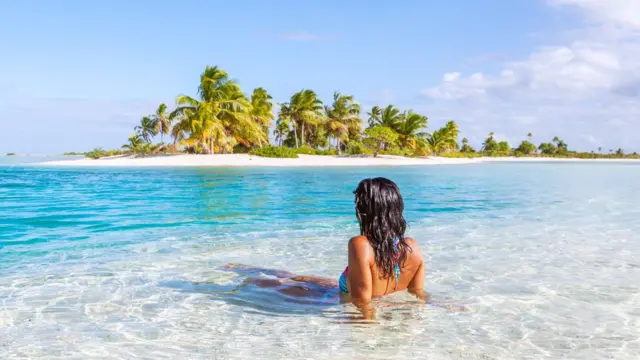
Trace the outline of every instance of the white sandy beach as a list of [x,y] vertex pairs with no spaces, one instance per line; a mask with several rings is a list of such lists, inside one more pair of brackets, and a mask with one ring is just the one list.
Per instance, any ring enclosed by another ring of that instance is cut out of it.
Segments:
[[250,167],[254,166],[261,167],[296,167],[313,166],[317,167],[330,166],[387,166],[468,164],[490,162],[631,162],[640,162],[638,159],[562,159],[558,158],[510,157],[493,158],[489,157],[475,158],[446,158],[442,157],[414,158],[381,155],[377,157],[325,156],[299,155],[298,159],[274,158],[266,158],[244,154],[193,155],[181,154],[179,155],[166,155],[143,157],[125,156],[97,159],[79,159],[44,162],[39,165],[60,166],[71,166],[90,167],[94,166],[117,167],[182,167]]
[[299,158],[267,158],[243,154],[192,155],[182,154],[178,155],[140,157],[129,156],[105,158],[95,160],[91,159],[80,159],[45,162],[40,165],[65,166],[114,166],[155,167],[159,166],[178,167],[182,166],[189,167],[203,166],[208,167],[249,167],[253,166],[264,167],[289,167],[312,166],[318,167],[327,166],[392,166],[415,165],[460,164],[479,162],[471,159],[423,158],[410,158],[395,156],[380,156],[376,157],[328,156],[299,155]]

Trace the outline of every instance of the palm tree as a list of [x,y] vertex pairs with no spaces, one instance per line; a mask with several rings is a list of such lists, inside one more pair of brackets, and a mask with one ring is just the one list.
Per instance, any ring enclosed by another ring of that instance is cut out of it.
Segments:
[[415,151],[423,148],[426,143],[425,139],[428,134],[419,131],[427,127],[428,121],[427,117],[422,115],[417,114],[410,110],[405,112],[398,118],[396,126],[394,130],[398,133],[399,137],[398,141],[401,146]]
[[275,137],[275,139],[279,146],[282,146],[284,140],[290,131],[289,124],[289,122],[285,120],[278,119],[276,123],[276,126],[273,133]]
[[449,149],[447,150],[453,151],[458,149],[459,145],[457,141],[459,134],[459,128],[458,124],[454,121],[450,119],[445,126],[448,142]]
[[171,130],[171,136],[173,139],[173,143],[175,144],[184,140],[189,136],[192,126],[192,120],[193,116],[188,115],[192,115],[188,109],[183,109],[181,113],[174,111],[170,115],[172,122],[176,121]]
[[226,72],[216,66],[212,67],[207,66],[201,76],[197,99],[186,95],[181,95],[175,100],[178,106],[171,116],[179,118],[177,129],[173,129],[172,133],[183,136],[182,145],[195,147],[199,144],[211,153],[215,153],[216,146],[222,151],[230,151],[238,142],[248,145],[269,141],[260,124],[256,123],[251,115],[252,105],[235,81],[231,80]]
[[482,150],[485,151],[493,151],[497,149],[497,145],[498,145],[494,138],[495,134],[494,132],[490,132],[488,136],[482,145]]
[[145,142],[140,134],[132,134],[128,139],[128,143],[122,146],[121,148],[124,149],[128,150],[130,152],[135,153],[139,150],[140,146],[144,144]]
[[470,152],[474,152],[475,150],[468,144],[468,140],[465,136],[462,140],[462,143],[463,145],[460,150],[462,152],[466,152],[464,153]]
[[354,102],[353,96],[349,96],[343,95],[338,92],[334,92],[332,106],[325,106],[325,111],[326,121],[325,125],[327,130],[328,135],[336,139],[336,147],[339,154],[341,154],[341,143],[349,139],[349,130],[361,131],[360,105]]
[[602,153],[602,148],[600,145],[598,148],[598,152],[601,153]]
[[367,112],[368,120],[368,124],[369,128],[374,126],[380,122],[382,112],[381,108],[377,106],[373,106],[370,112]]
[[[323,116],[323,108],[322,103],[317,96],[312,90],[306,89],[294,94],[288,103],[281,104],[281,108],[279,113],[279,117],[285,119],[291,119],[294,129],[294,136],[296,140],[296,147],[304,146],[305,132],[310,131],[310,125],[317,125],[321,120]],[[299,133],[300,141],[298,144],[298,134]]]
[[426,137],[426,141],[429,150],[433,153],[437,155],[446,150],[448,141],[444,128],[440,128],[442,129],[437,130],[430,134]]
[[441,152],[450,151],[458,148],[457,139],[459,132],[458,125],[453,121],[449,121],[444,127],[439,129],[435,131],[431,134],[427,134],[427,138],[426,140],[429,148],[432,152],[436,154],[440,154]]
[[529,142],[532,142],[533,134],[534,133],[530,132],[527,134],[527,136],[529,140]]
[[566,151],[568,150],[568,147],[566,143],[557,136],[555,136],[552,140],[552,141],[556,146],[558,150],[567,152]]
[[157,134],[157,123],[151,116],[146,116],[141,119],[140,125],[137,125],[134,129],[138,135],[140,135],[146,142],[150,142],[151,138]]
[[400,110],[396,108],[392,105],[389,105],[383,109],[379,113],[379,117],[370,117],[370,126],[380,125],[389,127],[395,131],[397,131],[399,125],[403,122],[403,118],[405,114],[400,112]]
[[[274,120],[272,97],[264,88],[259,87],[254,89],[251,98],[251,115],[254,121],[261,126],[266,135],[268,134],[268,128],[271,124],[271,120]],[[262,148],[262,139],[258,137],[259,145]],[[268,135],[265,136],[268,138]]]
[[167,108],[166,104],[162,103],[158,107],[155,113],[151,117],[156,126],[155,132],[160,134],[161,138],[161,142],[163,142],[163,134],[169,134],[171,126],[173,120],[167,112]]
[[[298,138],[296,134],[296,125],[292,118],[291,109],[288,103],[279,104],[280,108],[278,115],[277,122],[277,126],[285,137],[289,135],[292,132],[290,127],[293,126],[293,136],[295,143],[296,148],[299,148]],[[282,146],[282,140],[281,143]]]

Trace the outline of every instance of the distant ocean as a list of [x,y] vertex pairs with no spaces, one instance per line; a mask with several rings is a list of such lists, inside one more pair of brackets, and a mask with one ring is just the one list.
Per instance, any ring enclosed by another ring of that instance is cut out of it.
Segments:
[[[71,359],[173,359],[226,358],[385,359],[397,358],[444,359],[560,359],[640,359],[640,164],[530,163],[499,163],[447,166],[360,168],[154,168],[54,168],[23,164],[34,159],[0,157],[0,359],[24,358]],[[356,312],[352,306],[300,302],[267,291],[243,287],[237,275],[219,268],[229,261],[335,278],[346,266],[346,240],[358,232],[352,192],[360,179],[382,175],[398,182],[405,199],[409,235],[416,238],[425,252],[427,265],[426,289],[437,299],[450,299],[471,309],[469,313],[458,313],[419,304],[406,294],[395,294],[377,302],[378,320],[374,325],[349,321]]]

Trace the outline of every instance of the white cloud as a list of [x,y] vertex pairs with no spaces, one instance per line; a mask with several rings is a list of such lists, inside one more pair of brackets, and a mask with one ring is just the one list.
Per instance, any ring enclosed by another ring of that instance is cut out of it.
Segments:
[[640,28],[640,1],[634,0],[549,0],[549,3],[556,6],[573,6],[583,13],[591,20],[602,23],[614,23],[622,26],[626,26]]
[[605,146],[621,146],[640,150],[640,102],[637,97],[640,93],[640,1],[608,0],[549,0],[550,4],[559,9],[571,8],[579,10],[591,24],[587,28],[573,32],[574,39],[566,44],[542,47],[533,52],[525,59],[503,63],[503,70],[493,74],[477,73],[465,76],[459,72],[446,73],[440,84],[423,90],[423,94],[435,100],[444,116],[450,117],[455,114],[460,122],[487,123],[482,133],[498,129],[510,135],[521,134],[532,131],[545,135],[557,134],[569,139],[580,149],[591,150],[595,138]]
[[452,73],[446,73],[443,77],[443,81],[446,82],[453,82],[460,78],[461,74],[460,72],[454,72]]

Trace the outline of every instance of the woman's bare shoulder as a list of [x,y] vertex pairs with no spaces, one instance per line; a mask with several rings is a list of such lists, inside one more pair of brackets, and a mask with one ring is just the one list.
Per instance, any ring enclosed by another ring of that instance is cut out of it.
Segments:
[[411,249],[411,256],[416,258],[422,260],[423,256],[420,248],[417,241],[413,238],[409,237],[405,237],[405,241],[409,246]]
[[362,235],[358,235],[353,237],[349,240],[350,247],[353,243],[353,245],[358,245],[369,244],[368,241],[367,237]]
[[357,252],[364,252],[368,251],[371,247],[371,246],[366,236],[359,235],[352,237],[349,241],[349,245],[348,243],[349,250]]
[[348,249],[350,258],[358,259],[358,261],[369,263],[373,262],[373,253],[372,248],[368,240],[365,236],[356,236],[349,239]]

